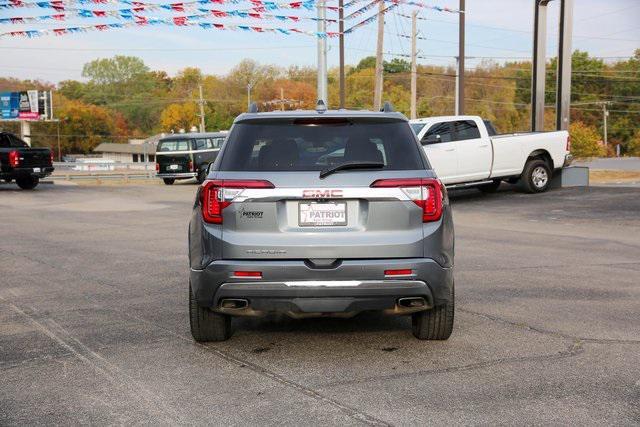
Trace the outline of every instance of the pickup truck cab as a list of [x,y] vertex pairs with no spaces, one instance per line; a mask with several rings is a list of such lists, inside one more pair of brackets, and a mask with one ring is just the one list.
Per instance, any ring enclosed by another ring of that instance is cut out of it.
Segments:
[[176,179],[189,179],[196,178],[199,184],[204,181],[209,165],[214,162],[227,135],[226,131],[212,133],[196,133],[174,134],[161,139],[158,144],[156,151],[156,176],[163,179],[165,185],[172,185]]
[[40,178],[50,175],[54,171],[53,162],[53,154],[51,150],[47,148],[32,148],[24,141],[13,134],[4,132],[0,132],[0,178],[9,184],[14,180],[21,189],[30,190],[37,186]]
[[449,187],[475,186],[484,191],[495,191],[503,180],[512,183],[520,182],[527,192],[542,192],[548,189],[552,175],[557,170],[571,162],[569,133],[565,131],[519,133],[498,135],[489,121],[483,121],[479,116],[442,116],[412,120],[411,125],[437,174],[443,183]]

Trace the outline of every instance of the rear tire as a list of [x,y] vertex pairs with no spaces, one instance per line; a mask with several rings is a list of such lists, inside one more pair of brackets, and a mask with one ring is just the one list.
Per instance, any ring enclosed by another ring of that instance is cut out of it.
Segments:
[[427,311],[420,312],[412,314],[412,331],[414,336],[421,340],[447,340],[450,336],[453,329],[454,319],[455,297],[454,286],[452,285],[450,292],[450,299],[446,304],[435,307]]
[[208,167],[207,167],[199,172],[196,179],[197,179],[198,184],[201,184],[206,180]]
[[492,181],[492,183],[484,184],[477,187],[481,192],[486,193],[495,193],[499,187],[501,183],[501,180],[497,179]]
[[163,178],[163,181],[165,185],[173,185],[175,181],[175,179],[173,178]]
[[35,188],[38,184],[39,182],[39,178],[34,176],[23,176],[25,177],[20,177],[16,178],[16,182],[19,187],[24,190],[31,190]]
[[189,301],[190,327],[193,339],[198,342],[225,341],[231,337],[231,317],[223,314],[214,312],[205,307],[201,307],[197,302],[194,296],[190,284],[189,287]]
[[538,193],[546,191],[549,187],[551,179],[551,172],[549,167],[545,161],[537,159],[533,159],[526,163],[520,180],[525,191],[529,193]]

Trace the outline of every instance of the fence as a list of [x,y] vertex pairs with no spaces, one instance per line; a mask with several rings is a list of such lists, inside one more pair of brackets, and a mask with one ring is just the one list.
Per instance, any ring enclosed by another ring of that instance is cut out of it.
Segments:
[[102,179],[107,180],[111,179],[120,180],[143,180],[155,178],[155,163],[121,163],[110,161],[90,161],[88,162],[54,162],[54,166],[55,170],[51,177],[55,178],[69,180],[96,179]]

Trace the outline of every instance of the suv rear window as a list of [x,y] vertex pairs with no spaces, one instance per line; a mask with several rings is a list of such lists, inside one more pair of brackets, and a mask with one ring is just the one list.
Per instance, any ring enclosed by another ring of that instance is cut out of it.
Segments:
[[395,121],[383,122],[376,120],[357,120],[327,117],[323,119],[310,119],[306,118],[274,121],[261,120],[236,124],[228,139],[219,170],[224,171],[319,171],[349,161],[367,161],[384,163],[384,170],[415,170],[425,168],[414,133],[406,122]]
[[157,152],[185,151],[189,151],[191,148],[191,140],[184,139],[182,140],[169,140],[161,141],[158,145]]

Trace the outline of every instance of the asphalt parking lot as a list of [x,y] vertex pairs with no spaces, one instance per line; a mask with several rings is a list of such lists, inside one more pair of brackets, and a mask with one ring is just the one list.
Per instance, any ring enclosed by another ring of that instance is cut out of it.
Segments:
[[75,186],[43,185],[33,192],[18,191],[14,185],[0,185],[0,425],[63,424],[341,424],[602,424],[627,425],[640,423],[640,188],[569,188],[531,196],[507,190],[487,196],[471,191],[453,196],[456,231],[456,324],[452,338],[445,342],[422,342],[412,338],[409,319],[366,314],[350,319],[307,319],[270,318],[235,321],[236,333],[228,342],[205,345],[195,344],[190,337],[187,312],[186,226],[196,186]]

